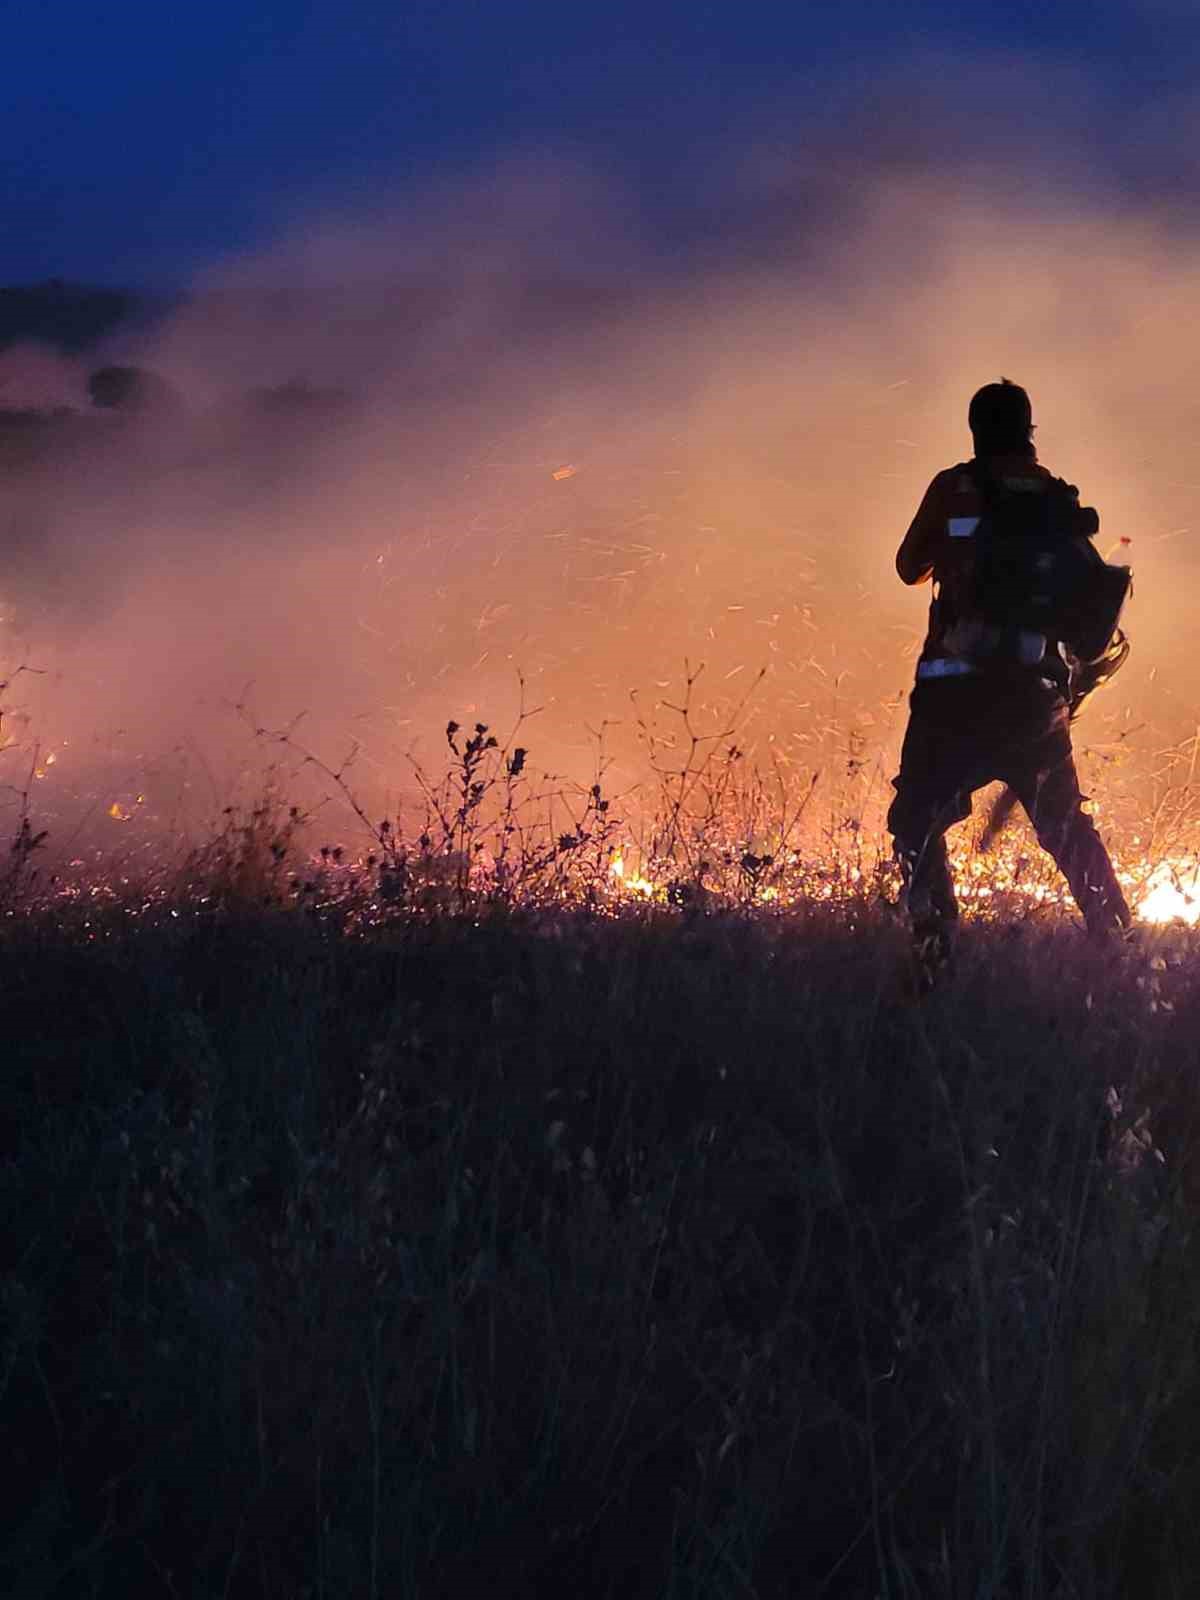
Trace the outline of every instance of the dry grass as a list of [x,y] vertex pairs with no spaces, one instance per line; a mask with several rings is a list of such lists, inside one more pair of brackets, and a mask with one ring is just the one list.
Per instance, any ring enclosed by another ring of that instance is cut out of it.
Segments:
[[1189,935],[1158,934],[1151,949],[1101,958],[1068,925],[972,926],[955,983],[919,1006],[905,998],[903,937],[874,902],[714,914],[656,904],[615,915],[504,908],[353,923],[214,896],[205,905],[65,906],[6,924],[3,1415],[17,1482],[3,1558],[5,1590],[20,1597],[155,1589],[170,1594],[515,1594],[1087,1596],[1190,1593],[1197,1487],[1195,1054],[1200,988]]

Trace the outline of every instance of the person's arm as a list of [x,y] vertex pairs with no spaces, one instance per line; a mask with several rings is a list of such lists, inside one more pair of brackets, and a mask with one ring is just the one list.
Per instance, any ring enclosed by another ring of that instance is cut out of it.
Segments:
[[916,585],[927,581],[932,577],[937,546],[942,532],[945,516],[939,479],[935,478],[928,487],[915,516],[897,552],[896,567],[899,576],[906,585]]

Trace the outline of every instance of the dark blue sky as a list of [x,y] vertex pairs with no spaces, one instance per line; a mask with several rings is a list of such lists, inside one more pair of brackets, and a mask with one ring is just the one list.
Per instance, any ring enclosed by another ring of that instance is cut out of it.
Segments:
[[[210,261],[265,241],[305,208],[356,208],[509,153],[558,152],[592,165],[637,195],[665,241],[686,240],[704,203],[706,167],[716,151],[766,127],[774,140],[849,150],[864,160],[946,161],[981,144],[1014,163],[1078,162],[1097,182],[1192,202],[1199,125],[1190,111],[1200,57],[1200,8],[1191,0],[972,0],[838,1],[686,0],[376,0],[208,0],[201,6],[79,3],[68,7],[11,1],[3,7],[4,93],[0,100],[0,283],[57,277],[177,284]],[[975,93],[973,73],[992,73],[985,98]]]

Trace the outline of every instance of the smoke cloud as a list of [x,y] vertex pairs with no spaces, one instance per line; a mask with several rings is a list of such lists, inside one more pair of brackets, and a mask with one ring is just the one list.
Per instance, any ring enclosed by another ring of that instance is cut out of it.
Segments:
[[[638,196],[581,158],[513,157],[484,172],[295,222],[271,250],[206,275],[169,323],[102,353],[159,372],[180,404],[143,415],[81,414],[7,475],[3,630],[10,731],[40,742],[39,803],[63,839],[106,838],[135,808],[142,833],[193,825],[249,783],[265,757],[248,724],[285,727],[333,765],[358,746],[352,781],[370,809],[393,805],[411,788],[408,754],[435,761],[446,719],[511,724],[521,699],[542,709],[524,737],[541,768],[589,780],[601,723],[619,787],[645,776],[636,720],[680,695],[685,662],[705,665],[693,699],[705,728],[720,728],[767,668],[741,715],[740,745],[801,775],[861,762],[861,801],[882,800],[892,769],[929,593],[899,585],[892,557],[931,475],[970,453],[965,406],[977,385],[1007,374],[1032,393],[1040,457],[1101,510],[1100,548],[1134,565],[1133,662],[1080,726],[1101,782],[1150,804],[1160,752],[1195,730],[1194,661],[1186,596],[1195,572],[1196,354],[1192,316],[1200,243],[1170,212],[1086,173],[981,146],[967,165],[946,159],[938,130],[908,126],[894,85],[876,84],[865,133],[796,140],[766,116],[712,164],[707,213],[676,225],[677,258]],[[27,378],[31,405],[83,395],[85,371],[28,351],[6,359],[4,404]],[[1005,62],[959,88],[964,96],[1016,69]]]

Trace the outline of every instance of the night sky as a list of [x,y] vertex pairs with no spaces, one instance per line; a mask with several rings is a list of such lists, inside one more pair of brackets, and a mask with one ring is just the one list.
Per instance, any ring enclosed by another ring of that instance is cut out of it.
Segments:
[[[209,0],[201,7],[7,5],[4,92],[0,105],[0,173],[4,194],[0,282],[52,277],[167,287],[267,242],[301,216],[332,210],[364,212],[500,160],[548,155],[582,164],[628,195],[649,251],[681,256],[739,227],[730,154],[741,147],[820,150],[878,164],[969,161],[981,150],[1014,174],[1050,167],[1088,185],[1154,199],[1187,212],[1200,170],[1196,92],[1200,15],[1192,0],[1020,0],[1002,5],[972,0],[850,0],[850,4],[610,0],[605,5],[542,0],[393,0],[389,3]],[[713,213],[712,173],[721,172],[725,198]]]

